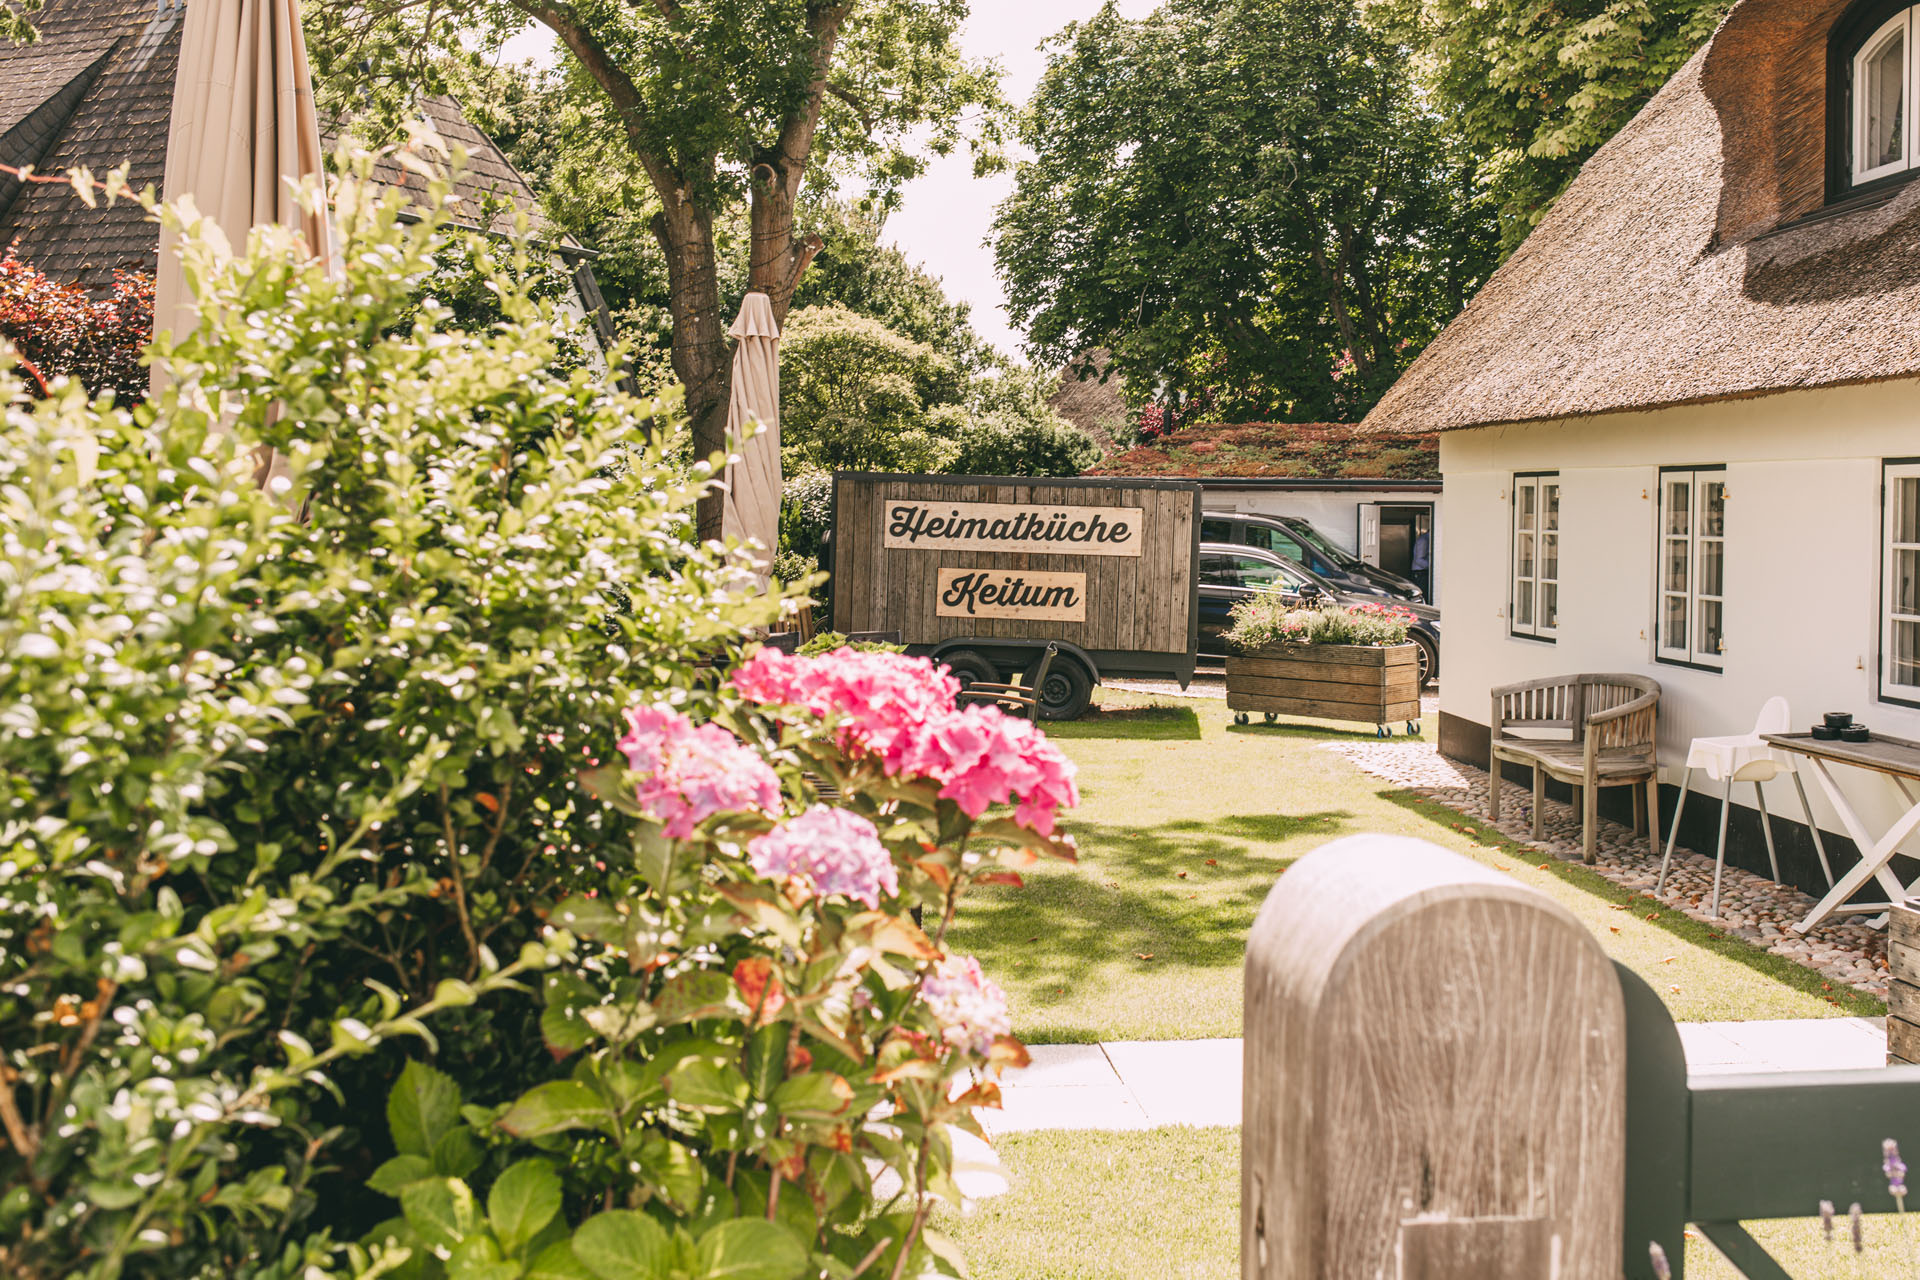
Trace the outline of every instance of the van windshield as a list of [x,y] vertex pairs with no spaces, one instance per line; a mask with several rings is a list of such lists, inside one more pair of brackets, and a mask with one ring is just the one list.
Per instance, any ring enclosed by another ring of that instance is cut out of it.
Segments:
[[1355,556],[1334,544],[1312,525],[1303,519],[1286,517],[1283,522],[1298,538],[1320,552],[1342,569],[1349,569],[1364,563]]

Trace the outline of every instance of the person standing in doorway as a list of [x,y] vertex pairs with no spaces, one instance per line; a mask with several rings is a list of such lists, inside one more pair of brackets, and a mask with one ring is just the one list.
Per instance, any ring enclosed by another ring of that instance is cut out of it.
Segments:
[[1431,602],[1433,598],[1431,578],[1430,539],[1430,529],[1423,524],[1418,531],[1412,545],[1410,563],[1411,577],[1427,601]]

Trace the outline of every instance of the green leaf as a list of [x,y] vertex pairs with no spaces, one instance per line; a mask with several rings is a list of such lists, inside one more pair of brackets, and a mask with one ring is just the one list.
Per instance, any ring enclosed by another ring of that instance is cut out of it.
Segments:
[[599,1280],[667,1280],[673,1260],[672,1242],[666,1230],[652,1219],[640,1213],[627,1210],[611,1210],[590,1218],[577,1229],[572,1240],[573,1255]]
[[388,1098],[387,1114],[394,1145],[399,1152],[431,1159],[436,1144],[459,1124],[458,1112],[461,1100],[458,1087],[451,1078],[425,1063],[408,1061]]
[[510,1253],[517,1253],[540,1232],[559,1210],[562,1198],[561,1182],[553,1169],[545,1160],[529,1159],[515,1163],[501,1174],[488,1194],[487,1207],[490,1224],[503,1249]]
[[437,1178],[412,1183],[402,1190],[400,1197],[404,1216],[410,1228],[429,1246],[450,1248],[472,1231],[475,1217],[475,1204],[470,1188],[459,1179]]
[[557,971],[548,975],[544,984],[544,1007],[539,1021],[543,1040],[555,1059],[562,1059],[592,1043],[594,1032],[581,1015],[599,1002],[597,994],[590,985],[572,974]]
[[435,1143],[432,1156],[433,1172],[441,1176],[464,1178],[478,1168],[484,1153],[474,1134],[465,1127],[448,1131]]
[[561,1240],[542,1250],[534,1260],[526,1273],[526,1280],[595,1280],[595,1273],[591,1271],[576,1257],[570,1241]]
[[553,1081],[536,1087],[522,1095],[498,1124],[507,1131],[523,1138],[537,1137],[570,1129],[604,1127],[610,1118],[607,1106],[593,1089],[574,1081]]
[[404,1154],[390,1159],[377,1168],[367,1181],[369,1187],[385,1195],[397,1198],[407,1185],[434,1176],[433,1165],[426,1159],[418,1155]]
[[828,1072],[813,1072],[788,1078],[774,1090],[772,1101],[776,1109],[784,1115],[808,1119],[834,1119],[844,1114],[853,1101],[854,1091],[848,1081],[836,1074]]
[[697,1246],[698,1276],[705,1280],[797,1280],[809,1264],[806,1250],[786,1229],[772,1222],[748,1218],[723,1222],[702,1236]]
[[453,1247],[445,1265],[447,1280],[517,1280],[521,1270],[518,1264],[504,1260],[495,1241],[483,1234],[468,1237]]
[[669,1096],[678,1105],[693,1110],[713,1112],[725,1112],[740,1109],[749,1095],[748,1082],[739,1070],[730,1064],[718,1064],[702,1059],[692,1059],[683,1063],[665,1078]]
[[576,895],[563,900],[552,912],[549,918],[550,923],[557,928],[563,928],[580,937],[595,941],[610,941],[620,936],[624,926],[623,919],[605,898],[592,898]]
[[653,1005],[660,1023],[666,1025],[703,1018],[725,1016],[737,1012],[729,1003],[735,989],[732,979],[725,974],[712,970],[697,970],[676,976],[667,983]]

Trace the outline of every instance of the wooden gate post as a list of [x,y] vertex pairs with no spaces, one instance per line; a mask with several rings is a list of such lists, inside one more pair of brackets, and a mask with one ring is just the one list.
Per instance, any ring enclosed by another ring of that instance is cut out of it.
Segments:
[[1268,896],[1250,937],[1246,974],[1241,1246],[1243,1280],[1618,1280],[1621,1274],[1626,1088],[1625,1018],[1620,983],[1597,942],[1565,908],[1505,875],[1424,841],[1360,835],[1325,845],[1290,868]]

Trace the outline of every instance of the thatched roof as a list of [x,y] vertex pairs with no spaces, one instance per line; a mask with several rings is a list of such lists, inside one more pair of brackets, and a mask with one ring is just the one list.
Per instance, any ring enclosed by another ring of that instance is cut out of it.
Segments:
[[1197,426],[1178,431],[1151,445],[1142,446],[1103,460],[1085,474],[1137,477],[1189,477],[1207,479],[1342,479],[1439,480],[1437,436],[1399,438],[1360,434],[1353,424],[1257,424]]
[[[1106,349],[1095,349],[1062,370],[1058,387],[1049,399],[1049,405],[1061,417],[1094,440],[1104,454],[1113,452],[1117,446],[1117,436],[1126,432],[1130,415],[1123,398],[1121,381],[1117,373],[1110,373],[1111,357]],[[1077,369],[1089,363],[1094,371],[1085,378],[1078,376]]]
[[1920,375],[1920,181],[1848,206],[1825,206],[1826,38],[1844,0],[1741,0],[1715,36],[1583,170],[1534,232],[1366,417],[1365,430],[1404,433],[1595,414]]
[[[0,41],[0,162],[56,174],[82,164],[101,174],[127,161],[131,186],[160,185],[165,163],[171,101],[184,15],[180,0],[49,0],[33,20],[42,38],[27,46]],[[0,176],[0,253],[17,241],[19,257],[55,280],[99,288],[110,287],[114,268],[129,266],[151,271],[157,263],[158,228],[134,202],[88,209],[64,184],[25,184]],[[455,101],[441,97],[425,99],[420,106],[448,143],[466,146],[470,156],[456,189],[463,199],[463,215],[476,221],[489,197],[497,207],[494,230],[507,230],[516,207],[538,220],[534,193],[497,147],[468,121]],[[378,175],[391,185],[423,188],[421,180],[388,161]],[[330,152],[338,139],[338,130],[328,130],[322,144]]]

